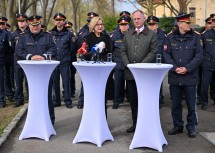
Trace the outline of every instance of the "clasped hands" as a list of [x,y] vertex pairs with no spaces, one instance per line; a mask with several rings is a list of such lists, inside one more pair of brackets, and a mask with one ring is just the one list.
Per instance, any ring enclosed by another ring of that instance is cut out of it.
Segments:
[[37,61],[44,60],[46,59],[42,56],[38,55],[35,55],[31,57],[31,60],[36,60]]
[[178,74],[185,74],[189,71],[184,67],[179,67],[177,68],[176,68],[175,72]]

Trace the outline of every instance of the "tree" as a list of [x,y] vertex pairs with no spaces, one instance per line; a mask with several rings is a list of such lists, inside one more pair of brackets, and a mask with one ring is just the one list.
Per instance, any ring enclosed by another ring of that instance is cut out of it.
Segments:
[[163,0],[163,2],[172,12],[176,17],[180,12],[187,13],[187,8],[188,4],[193,0],[177,0],[177,1],[179,5],[179,9],[175,8],[175,5],[174,7],[171,1],[172,0]]
[[77,33],[77,22],[78,24],[77,18],[79,6],[81,2],[81,0],[71,0],[72,5],[73,9],[74,23],[74,32]]

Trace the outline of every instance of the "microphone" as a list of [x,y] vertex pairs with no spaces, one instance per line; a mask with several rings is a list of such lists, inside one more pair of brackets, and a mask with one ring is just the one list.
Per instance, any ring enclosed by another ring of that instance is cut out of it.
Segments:
[[86,48],[86,42],[83,42],[81,47],[80,48],[77,52],[77,53],[81,55],[85,55],[87,53]]

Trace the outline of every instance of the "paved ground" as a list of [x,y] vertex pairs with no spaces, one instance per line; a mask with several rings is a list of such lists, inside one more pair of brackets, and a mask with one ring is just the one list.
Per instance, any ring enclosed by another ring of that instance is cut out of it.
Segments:
[[[129,103],[125,100],[118,110],[112,110],[112,104],[110,101],[108,104],[108,124],[115,141],[105,141],[100,149],[96,145],[89,143],[83,143],[73,144],[72,142],[75,136],[78,129],[82,114],[82,110],[76,109],[77,99],[76,97],[74,100],[74,108],[70,109],[66,109],[64,105],[60,107],[55,109],[56,114],[56,118],[55,129],[57,133],[57,136],[52,136],[49,142],[45,142],[44,140],[37,139],[33,139],[33,138],[20,141],[19,142],[18,138],[23,128],[23,125],[25,121],[25,116],[21,121],[16,128],[11,134],[7,140],[0,149],[0,153],[72,153],[70,152],[77,153],[133,153],[154,152],[158,152],[152,149],[146,148],[140,148],[132,150],[128,149],[132,139],[133,134],[127,134],[126,130],[131,124],[131,113]],[[170,128],[172,128],[172,120],[170,110],[170,99],[169,95],[167,81],[165,77],[164,86],[165,103],[160,110],[161,122],[163,131],[166,138],[169,144],[163,147],[163,152],[168,153],[215,153],[215,146],[212,142],[215,140],[214,136],[215,128],[215,104],[214,106],[210,100],[209,109],[205,111],[198,109],[199,122],[198,129],[199,133],[196,138],[192,139],[187,136],[187,132],[174,136],[169,136],[167,133]],[[77,74],[78,81],[78,87],[77,92],[79,91],[80,85],[79,87],[80,81]],[[184,119],[187,112],[186,108],[185,106],[184,111]],[[204,138],[206,137],[212,140],[211,142]]]

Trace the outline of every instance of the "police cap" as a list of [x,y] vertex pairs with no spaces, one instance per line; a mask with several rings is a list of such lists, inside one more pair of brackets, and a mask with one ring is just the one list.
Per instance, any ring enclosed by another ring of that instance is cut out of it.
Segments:
[[0,17],[0,23],[6,23],[8,20],[6,17]]
[[212,23],[211,17],[209,17],[205,19],[205,23]]
[[42,16],[35,15],[28,18],[28,23],[34,26],[40,24],[41,24],[41,22]]
[[191,16],[191,14],[181,13],[179,13],[179,15],[175,17],[177,21],[177,22],[181,22],[192,23]]
[[6,29],[9,29],[11,27],[10,24],[6,23]]
[[122,11],[120,14],[120,16],[130,16],[130,13],[127,11]]
[[118,23],[119,25],[128,24],[130,23],[130,18],[126,16],[122,16],[118,19]]
[[66,28],[71,28],[73,25],[71,22],[67,21],[66,21],[64,25]]
[[210,15],[211,19],[214,23],[215,19],[215,13],[211,14]]
[[54,20],[59,19],[65,20],[66,18],[66,16],[64,14],[60,13],[56,13],[53,18]]
[[147,23],[158,23],[159,21],[159,19],[155,16],[148,16],[147,21]]
[[26,15],[22,14],[17,14],[16,17],[17,21],[26,21],[28,18]]
[[87,17],[87,22],[90,22],[93,17],[99,16],[97,13],[93,12],[89,12],[88,14],[87,12],[88,19]]

